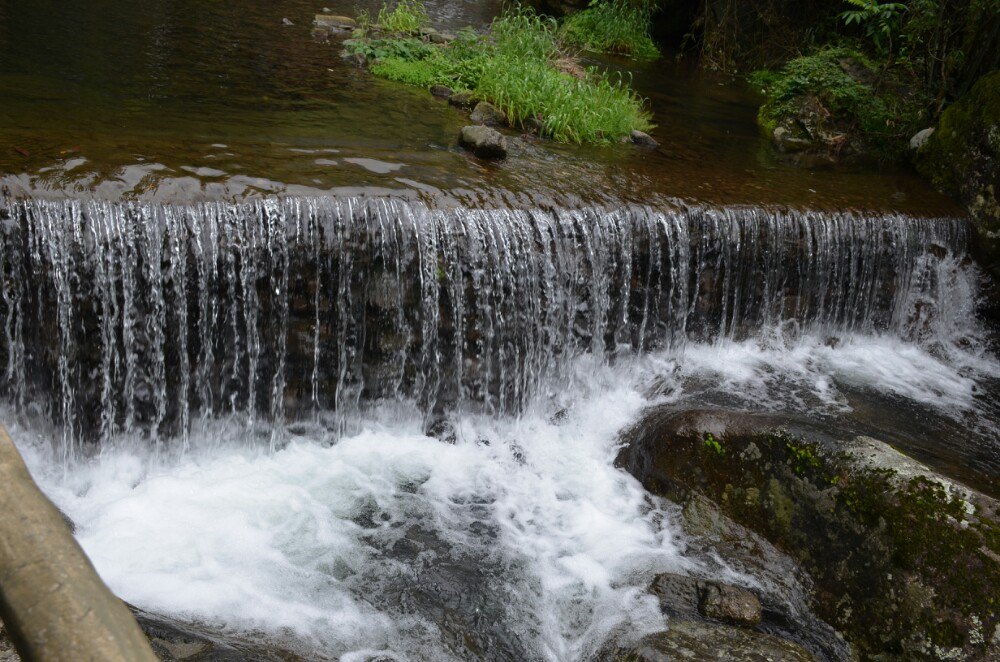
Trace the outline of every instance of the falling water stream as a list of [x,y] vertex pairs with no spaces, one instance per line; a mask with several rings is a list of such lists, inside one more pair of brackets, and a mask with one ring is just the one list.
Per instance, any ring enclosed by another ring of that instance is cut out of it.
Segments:
[[572,209],[439,209],[393,199],[357,198],[263,198],[242,203],[165,204],[133,202],[10,200],[0,210],[0,363],[7,421],[42,485],[77,525],[77,537],[116,593],[145,610],[322,658],[364,659],[375,651],[405,659],[589,659],[605,645],[663,627],[657,604],[644,590],[653,574],[664,570],[723,577],[773,596],[805,619],[803,589],[748,575],[689,552],[673,505],[653,499],[613,463],[621,432],[650,404],[722,406],[802,415],[853,432],[881,435],[942,466],[963,465],[970,480],[989,487],[1000,463],[995,445],[997,365],[975,320],[979,274],[966,255],[968,227],[961,219],[682,204]]

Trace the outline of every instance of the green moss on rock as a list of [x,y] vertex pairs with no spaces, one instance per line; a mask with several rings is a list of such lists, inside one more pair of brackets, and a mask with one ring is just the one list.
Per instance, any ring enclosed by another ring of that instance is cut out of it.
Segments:
[[[725,515],[760,534],[795,559],[813,578],[815,613],[839,630],[865,659],[940,659],[948,656],[977,659],[1000,653],[1000,641],[992,641],[1000,625],[1000,541],[996,516],[971,507],[967,497],[930,478],[862,463],[856,458],[761,425],[754,426],[741,419],[727,431],[719,429],[717,412],[699,417],[697,412],[678,415],[653,415],[628,434],[629,443],[619,461],[652,492],[681,502],[697,492],[717,502]],[[703,440],[709,430],[727,450],[726,455],[705,452]]]
[[994,273],[1000,275],[1000,70],[982,77],[971,90],[943,113],[937,128],[916,156],[918,169],[939,189],[954,196],[965,205],[976,224],[982,239],[981,256]]

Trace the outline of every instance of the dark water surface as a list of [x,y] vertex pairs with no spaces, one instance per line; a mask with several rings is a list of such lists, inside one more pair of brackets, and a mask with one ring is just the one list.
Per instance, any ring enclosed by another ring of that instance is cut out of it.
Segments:
[[[669,196],[720,203],[778,203],[805,207],[887,209],[929,215],[955,212],[951,204],[910,174],[859,168],[803,168],[782,162],[756,131],[754,95],[743,84],[696,73],[667,59],[633,69],[634,83],[653,108],[661,149],[651,153],[628,146],[586,147],[517,143],[510,159],[501,164],[483,164],[456,147],[456,135],[468,117],[418,89],[376,79],[341,59],[339,41],[323,42],[310,37],[312,16],[324,9],[353,16],[361,6],[375,12],[379,3],[338,0],[234,3],[197,1],[56,3],[0,0],[0,182],[14,194],[112,198],[135,197],[165,200],[232,199],[256,193],[384,192],[469,205],[521,205],[550,200],[567,204],[611,200],[650,201]],[[435,26],[450,29],[488,24],[501,2],[426,2]]]

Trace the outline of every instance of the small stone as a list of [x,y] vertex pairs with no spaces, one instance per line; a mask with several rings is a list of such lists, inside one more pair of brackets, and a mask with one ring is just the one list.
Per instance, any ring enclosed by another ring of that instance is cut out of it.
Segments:
[[449,103],[454,106],[465,109],[472,108],[475,104],[475,99],[471,91],[460,91],[452,94],[449,98]]
[[449,87],[444,85],[433,85],[430,89],[431,94],[436,97],[446,99],[450,98],[453,94],[453,90]]
[[428,35],[428,39],[433,43],[438,44],[446,44],[451,42],[456,39],[455,35],[449,33],[439,32],[435,32]]
[[501,159],[506,157],[508,149],[506,138],[493,128],[481,125],[465,126],[461,131],[459,142],[462,146],[471,151],[478,157],[486,159]]
[[919,151],[927,142],[935,130],[934,126],[922,130],[915,134],[909,141],[909,146],[912,151]]
[[631,130],[630,137],[633,143],[642,147],[655,148],[659,146],[659,143],[648,134],[644,132],[636,130]]
[[282,18],[282,22],[284,26],[293,26],[294,24],[291,20],[287,18]]
[[489,102],[483,101],[476,105],[470,117],[474,123],[489,126],[501,126],[507,124],[507,117],[502,111]]
[[753,627],[761,623],[763,610],[760,601],[753,593],[743,588],[715,582],[703,582],[699,587],[699,609],[703,616],[735,625]]

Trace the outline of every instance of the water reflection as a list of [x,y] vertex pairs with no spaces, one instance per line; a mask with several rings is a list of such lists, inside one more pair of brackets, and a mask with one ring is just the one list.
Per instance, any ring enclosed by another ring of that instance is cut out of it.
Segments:
[[[755,101],[746,88],[663,61],[634,69],[634,83],[654,108],[660,150],[645,153],[627,145],[579,148],[518,139],[504,164],[483,164],[457,148],[455,137],[468,117],[423,91],[375,79],[339,57],[340,43],[316,41],[310,34],[312,16],[325,8],[353,16],[359,8],[377,12],[378,0],[208,3],[191,0],[131,3],[113,0],[71,5],[45,0],[30,3],[0,0],[0,183],[13,194],[181,199],[236,198],[261,193],[389,192],[407,197],[446,198],[466,204],[494,204],[622,200],[650,202],[664,196],[725,203],[776,203],[815,207],[890,208],[923,213],[951,213],[955,208],[908,173],[878,173],[869,168],[803,168],[782,162],[758,135],[754,123]],[[426,2],[435,25],[447,29],[488,24],[501,2]]]

